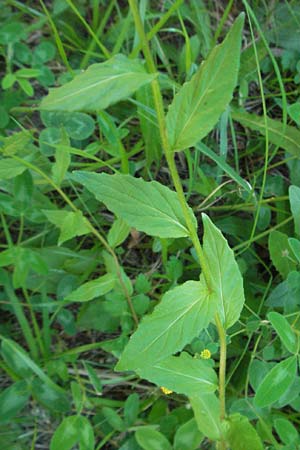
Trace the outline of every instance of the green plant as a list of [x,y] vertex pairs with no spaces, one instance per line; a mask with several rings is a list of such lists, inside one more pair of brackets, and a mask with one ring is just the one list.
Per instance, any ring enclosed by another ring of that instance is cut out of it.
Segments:
[[[9,450],[46,446],[53,450],[116,448],[138,450],[211,448],[241,450],[297,448],[300,386],[297,366],[299,349],[299,176],[297,172],[299,152],[299,134],[297,118],[296,54],[282,36],[283,47],[290,53],[288,65],[281,54],[277,60],[270,47],[275,37],[262,32],[258,22],[291,15],[288,9],[275,4],[274,11],[244,2],[248,20],[244,26],[243,13],[236,19],[220,45],[216,44],[231,13],[230,1],[215,28],[205,2],[175,2],[159,12],[145,1],[130,0],[128,8],[117,1],[93,2],[68,0],[38,9],[14,3],[21,12],[8,8],[6,20],[16,14],[16,22],[22,21],[22,13],[40,18],[33,28],[45,30],[46,37],[26,60],[26,36],[18,25],[4,27],[2,54],[10,56],[3,67],[2,94],[13,96],[22,89],[34,94],[26,81],[32,76],[38,92],[41,67],[55,57],[55,87],[38,105],[23,93],[17,103],[6,108],[9,121],[4,121],[0,141],[0,210],[2,226],[0,262],[1,310],[8,320],[0,326],[4,390],[0,394],[0,444]],[[252,34],[252,43],[241,54],[241,40]],[[260,40],[256,43],[252,27],[258,30]],[[277,61],[288,71],[281,75]],[[49,39],[51,32],[58,51]],[[60,74],[62,61],[67,72]],[[279,86],[280,96],[272,93]],[[286,91],[289,82],[294,90]],[[261,104],[263,115],[257,113]]]

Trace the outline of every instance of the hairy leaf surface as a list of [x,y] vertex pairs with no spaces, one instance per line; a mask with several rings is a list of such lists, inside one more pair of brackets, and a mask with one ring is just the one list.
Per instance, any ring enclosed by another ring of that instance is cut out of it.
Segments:
[[[131,226],[152,236],[158,236],[164,238],[170,237],[177,238],[190,235],[189,234],[178,198],[176,193],[165,186],[155,181],[147,182],[140,178],[135,178],[129,175],[124,175],[120,174],[110,175],[104,173],[98,174],[78,171],[73,173],[73,179],[79,182],[95,195],[96,198],[104,203],[107,208],[123,219]],[[195,223],[196,220],[190,208],[190,214]]]
[[210,275],[210,281],[213,292],[212,296],[216,304],[219,315],[226,328],[228,328],[238,320],[245,300],[244,297],[243,282],[241,274],[233,253],[229,246],[227,241],[222,234],[209,218],[206,214],[202,214],[202,218],[204,226],[203,249],[207,262]]
[[175,97],[170,107],[166,118],[168,138],[173,151],[179,151],[194,145],[208,134],[216,124],[221,114],[225,109],[232,97],[234,88],[237,82],[241,44],[241,34],[245,16],[241,14],[232,27],[222,44],[215,47],[190,81],[184,84]]
[[196,336],[197,336],[202,329],[206,327],[213,316],[215,309],[215,304],[209,296],[205,283],[201,281],[188,281],[185,283],[167,292],[151,314],[144,318],[140,324],[137,330],[131,337],[116,367],[117,370],[133,370],[142,369],[147,365],[152,365],[162,360],[180,350]]
[[128,97],[136,91],[141,86],[152,81],[156,75],[146,73],[141,63],[137,60],[133,60],[128,58],[123,55],[117,55],[103,63],[91,65],[86,71],[78,75],[71,81],[60,87],[55,89],[51,89],[49,95],[44,98],[41,103],[40,109],[45,110],[77,111],[81,110],[90,111],[95,111],[106,108],[110,105]]

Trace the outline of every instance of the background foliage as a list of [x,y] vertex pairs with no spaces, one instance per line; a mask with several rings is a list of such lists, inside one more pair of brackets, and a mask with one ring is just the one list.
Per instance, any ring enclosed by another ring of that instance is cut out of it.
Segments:
[[[1,345],[0,447],[8,450],[48,448],[52,450],[91,449],[151,450],[213,448],[221,430],[217,397],[210,390],[204,395],[193,396],[195,385],[189,385],[189,399],[182,394],[161,392],[162,378],[158,368],[152,385],[141,355],[138,367],[141,378],[132,372],[115,372],[115,367],[137,323],[159,303],[161,297],[181,309],[199,289],[197,256],[188,237],[188,232],[171,183],[169,170],[162,152],[150,81],[157,78],[165,100],[168,136],[176,153],[176,163],[191,212],[199,220],[199,236],[203,235],[201,212],[204,217],[204,233],[219,236],[204,212],[222,232],[233,250],[244,281],[245,305],[237,323],[241,305],[237,303],[235,313],[227,319],[227,380],[228,440],[232,449],[242,450],[240,436],[245,436],[245,448],[294,449],[300,448],[300,380],[296,363],[299,349],[300,233],[300,116],[299,95],[300,69],[299,30],[300,8],[296,1],[266,3],[262,2],[140,1],[140,12],[151,48],[158,74],[147,73],[141,52],[142,47],[128,3],[114,0],[55,0],[51,2],[24,2],[5,0],[0,12],[1,89],[0,94],[0,195],[1,235],[0,271]],[[219,368],[219,341],[215,326],[210,325],[188,344],[180,357],[181,366],[204,371],[215,387],[214,369]],[[216,95],[194,119],[193,133],[178,133],[185,123],[184,113],[195,98],[186,94],[206,81],[197,69],[202,65]],[[219,53],[213,47],[223,41],[239,12],[248,11],[244,26],[240,66],[232,61],[232,42]],[[147,220],[137,221],[141,191],[169,225],[161,228],[150,209]],[[220,118],[213,116],[225,86],[218,81],[221,75],[235,94],[227,98]],[[111,187],[107,181],[114,172],[114,196],[124,194],[122,203],[111,202]],[[227,279],[238,281],[236,266],[228,267]],[[131,340],[134,357],[143,350]],[[172,367],[179,358],[171,357],[166,364]],[[211,352],[211,359],[203,359],[203,350]],[[204,249],[212,258],[214,250],[207,245]],[[166,216],[162,210],[163,202],[170,206]],[[186,393],[188,383],[184,379],[181,392]],[[238,79],[230,82],[231,71]],[[216,67],[221,68],[216,81]],[[207,324],[195,323],[199,329]],[[194,310],[203,311],[198,303]]]

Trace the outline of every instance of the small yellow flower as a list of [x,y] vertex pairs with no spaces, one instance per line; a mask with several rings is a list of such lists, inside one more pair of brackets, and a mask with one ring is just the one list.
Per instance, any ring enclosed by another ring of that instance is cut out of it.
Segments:
[[208,349],[204,349],[200,354],[200,357],[203,359],[210,359],[211,357],[211,353]]
[[169,388],[162,387],[160,388],[162,392],[166,395],[168,395],[172,393],[173,393],[173,391],[168,389]]

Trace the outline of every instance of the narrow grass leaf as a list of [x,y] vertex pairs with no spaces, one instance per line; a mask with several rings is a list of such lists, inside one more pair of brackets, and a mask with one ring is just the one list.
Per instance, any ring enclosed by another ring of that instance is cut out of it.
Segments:
[[[182,210],[176,193],[165,186],[155,181],[147,182],[140,178],[135,178],[129,175],[120,175],[122,174],[109,175],[104,173],[98,174],[78,171],[73,173],[72,178],[86,187],[89,191],[93,193],[97,199],[103,202],[109,210],[126,221],[128,225],[146,233],[152,236],[158,236],[164,238],[176,238],[188,236],[189,232],[186,226]],[[196,223],[196,220],[191,209],[189,209],[192,220]]]
[[237,82],[241,44],[241,36],[244,20],[244,14],[241,14],[235,22],[222,44],[215,47],[210,54],[205,62],[200,67],[196,73],[189,82],[185,83],[173,100],[166,117],[167,131],[170,144],[173,151],[178,151],[193,146],[210,132],[216,124],[220,116],[232,98],[234,88]]
[[215,304],[210,297],[206,287],[203,281],[189,281],[167,292],[151,314],[144,318],[140,324],[137,330],[131,337],[116,367],[116,370],[137,370],[161,361],[167,357],[180,350],[196,336],[197,336],[202,329],[207,327],[215,312]]
[[[291,154],[300,157],[300,131],[294,127],[287,125],[285,125],[281,122],[275,119],[267,118],[267,123],[268,135],[269,141],[275,145],[284,149]],[[240,111],[232,111],[231,115],[234,120],[238,122],[243,126],[251,129],[260,133],[265,136],[266,134],[266,129],[264,121],[261,116]]]
[[109,292],[113,289],[116,282],[116,277],[111,274],[106,274],[96,279],[88,282],[87,282],[82,285],[77,289],[70,293],[64,300],[72,302],[87,302],[97,297],[103,296]]
[[253,190],[250,184],[246,181],[230,166],[226,163],[223,158],[218,155],[204,144],[202,143],[201,143],[195,146],[202,152],[200,153],[202,153],[212,160],[233,180],[247,192],[252,195],[253,195]]
[[203,249],[207,262],[210,275],[210,280],[213,293],[214,303],[217,304],[217,309],[221,319],[227,329],[238,320],[245,301],[244,297],[243,282],[241,274],[237,263],[235,260],[233,251],[229,247],[228,243],[220,231],[212,222],[207,215],[203,213],[202,218],[204,226]]
[[265,407],[270,405],[276,402],[287,390],[294,380],[297,372],[297,356],[292,356],[288,358],[275,365],[271,370],[265,377],[259,386],[255,398],[255,404],[259,407]]
[[117,55],[103,63],[91,65],[86,71],[76,76],[73,80],[58,88],[50,90],[49,94],[41,101],[40,110],[47,110],[78,111],[83,110],[92,112],[104,109],[113,104],[128,97],[132,94],[140,87],[152,81],[156,75],[146,73],[142,64],[137,60],[133,60],[128,58],[123,55]]
[[188,395],[186,396],[201,395],[208,392],[213,392],[216,390],[218,381],[216,373],[207,363],[208,362],[195,358],[184,352],[179,356],[170,356],[163,360],[148,366],[144,366],[137,371],[140,377],[178,393]]
[[289,352],[293,353],[297,352],[297,337],[291,326],[286,318],[282,315],[276,312],[270,312],[267,316],[273,327],[277,333],[280,339]]

